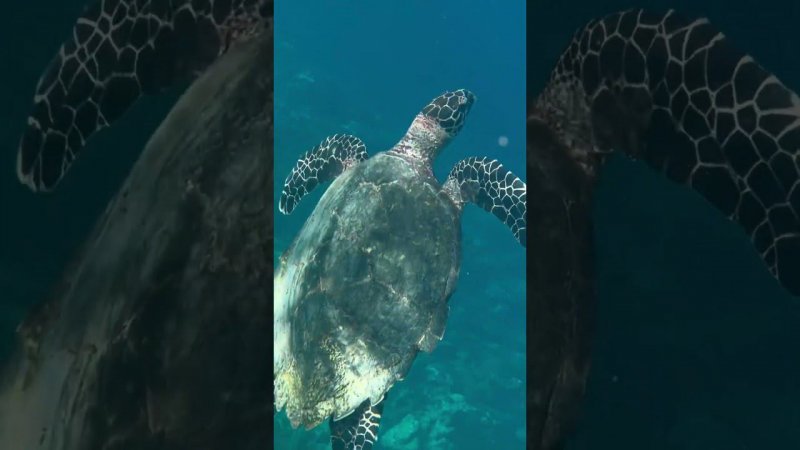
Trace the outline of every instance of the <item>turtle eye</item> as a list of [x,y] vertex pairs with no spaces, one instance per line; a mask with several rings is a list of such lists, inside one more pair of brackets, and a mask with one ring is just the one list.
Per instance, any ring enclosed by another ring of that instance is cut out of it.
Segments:
[[475,101],[476,97],[473,93],[467,90],[463,89],[459,89],[453,93],[458,105],[460,106],[464,105],[466,108],[470,108]]

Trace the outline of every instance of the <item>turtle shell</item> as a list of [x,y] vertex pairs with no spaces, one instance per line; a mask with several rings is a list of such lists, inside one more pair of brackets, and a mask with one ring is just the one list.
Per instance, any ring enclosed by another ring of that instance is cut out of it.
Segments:
[[392,153],[382,153],[346,171],[332,183],[290,247],[282,257],[281,266],[275,277],[275,385],[276,407],[280,410],[284,407],[293,426],[303,425],[312,428],[329,417],[344,417],[368,398],[376,404],[394,383],[405,375],[419,350],[431,351],[443,334],[448,311],[447,303],[457,280],[460,262],[460,212],[446,195],[428,167]]

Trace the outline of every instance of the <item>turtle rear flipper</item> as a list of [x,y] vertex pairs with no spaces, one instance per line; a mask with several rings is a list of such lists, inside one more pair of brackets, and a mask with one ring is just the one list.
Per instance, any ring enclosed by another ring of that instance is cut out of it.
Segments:
[[471,157],[460,161],[453,168],[444,184],[444,188],[458,206],[466,202],[474,203],[497,217],[508,226],[522,246],[526,247],[526,222],[527,218],[526,199],[526,184],[511,172],[503,167],[498,161],[485,158]]
[[307,152],[299,159],[286,179],[280,198],[279,211],[285,214],[290,214],[302,198],[313,190],[318,185],[333,180],[345,170],[355,164],[368,158],[365,145],[360,139],[351,135],[337,134],[326,138],[318,145]]
[[28,119],[18,150],[17,171],[19,179],[33,190],[49,191],[55,187],[87,141],[95,132],[110,125],[124,114],[140,96],[159,92],[175,82],[192,78],[208,66],[228,49],[229,45],[255,31],[262,15],[272,14],[269,9],[258,6],[271,4],[263,0],[228,1],[192,2],[187,0],[173,1],[96,0],[89,5],[77,21],[70,36],[63,44],[39,80],[34,98],[34,108]]
[[385,398],[384,399],[375,405],[371,404],[370,400],[366,400],[362,405],[349,415],[337,421],[331,419],[330,424],[331,442],[332,450],[371,450],[376,441]]

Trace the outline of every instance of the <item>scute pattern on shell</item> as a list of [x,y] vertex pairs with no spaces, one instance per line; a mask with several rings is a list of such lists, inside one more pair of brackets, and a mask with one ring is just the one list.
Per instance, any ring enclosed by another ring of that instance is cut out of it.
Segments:
[[275,365],[275,404],[278,411],[284,410],[293,426],[313,427],[332,417],[344,417],[368,399],[376,403],[396,382],[404,377],[419,351],[432,351],[443,335],[449,309],[447,301],[454,290],[460,265],[460,211],[441,190],[441,186],[424,163],[385,151],[353,166],[334,180],[282,258],[274,282]]

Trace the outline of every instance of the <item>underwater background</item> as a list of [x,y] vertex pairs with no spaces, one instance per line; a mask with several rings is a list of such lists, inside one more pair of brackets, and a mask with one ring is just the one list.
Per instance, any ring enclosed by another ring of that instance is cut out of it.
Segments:
[[[784,292],[762,265],[743,233],[694,193],[659,178],[643,165],[616,158],[604,171],[595,212],[599,295],[593,363],[583,416],[567,447],[571,450],[620,449],[800,449],[800,303]],[[281,181],[296,157],[330,133],[345,131],[350,120],[372,153],[385,149],[400,137],[420,107],[442,90],[466,86],[479,96],[464,131],[437,160],[436,173],[442,178],[457,159],[473,154],[498,157],[524,178],[521,152],[525,99],[510,105],[506,98],[525,95],[512,80],[525,75],[522,2],[418,2],[386,3],[381,7],[363,2],[280,2],[276,7],[276,111],[306,110],[285,137],[276,132],[276,183]],[[182,90],[181,85],[160,96],[143,98],[113,127],[94,137],[54,194],[33,194],[15,180],[16,150],[38,77],[71,29],[86,0],[35,0],[15,3],[4,11],[0,37],[0,236],[0,365],[16,345],[14,330],[28,309],[47,295],[126,176],[145,143]],[[435,448],[451,444],[452,448],[520,448],[523,436],[524,337],[509,331],[524,326],[522,253],[510,233],[491,216],[471,206],[464,212],[464,263],[445,338],[432,355],[420,355],[406,381],[399,384],[387,403],[379,446],[385,448]],[[674,7],[690,15],[704,16],[793,90],[800,90],[799,3],[784,1],[650,1],[648,8]],[[541,0],[528,3],[527,77],[532,94],[538,91],[575,29],[594,17],[636,5],[635,1]],[[291,431],[282,415],[274,425],[288,448],[319,448],[327,442],[323,426],[311,432]],[[291,217],[276,217],[276,251],[285,248],[321,194],[315,193]],[[327,50],[304,55],[290,53],[291,46],[302,46],[311,25],[328,31],[316,37]],[[296,83],[297,101],[283,100],[283,83]],[[291,78],[313,68],[310,82]],[[277,131],[294,119],[277,116]],[[509,137],[508,147],[497,146],[498,134]],[[431,51],[437,44],[450,52],[445,56]],[[421,430],[413,437],[399,432],[411,429]],[[379,96],[374,86],[387,80]],[[486,58],[466,63],[478,53]],[[444,414],[450,421],[433,421]]]
[[[434,172],[442,182],[457,161],[470,156],[489,156],[525,180],[525,6],[522,1],[501,9],[488,0],[476,2],[469,8],[460,0],[383,2],[297,0],[275,4],[275,264],[309,216],[328,185],[320,186],[287,217],[278,212],[277,205],[284,179],[301,155],[333,133],[349,133],[362,138],[370,155],[390,149],[404,134],[416,114],[435,97],[447,90],[467,88],[478,97],[461,132],[435,161]],[[406,377],[391,389],[385,401],[376,449],[414,450],[477,449],[491,448],[524,449],[525,438],[525,251],[497,218],[474,205],[466,205],[463,217],[462,267],[455,293],[450,300],[450,313],[444,337],[432,353],[420,353]],[[330,449],[327,422],[310,431],[292,428],[282,410],[275,416],[275,449]]]

